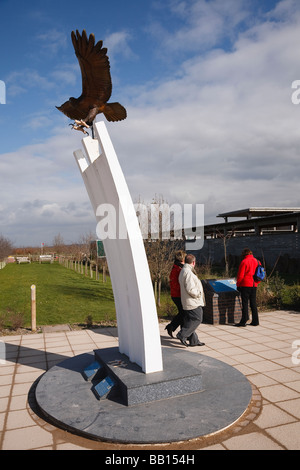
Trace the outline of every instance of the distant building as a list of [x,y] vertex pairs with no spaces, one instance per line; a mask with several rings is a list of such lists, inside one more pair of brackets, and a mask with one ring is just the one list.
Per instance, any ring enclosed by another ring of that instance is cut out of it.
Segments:
[[241,252],[246,247],[250,248],[256,257],[266,264],[270,268],[276,267],[279,271],[294,274],[300,274],[300,236],[299,232],[300,224],[300,208],[254,207],[220,214],[216,216],[224,219],[223,223],[212,224],[204,226],[204,245],[202,249],[194,252],[201,263],[210,263],[214,265],[225,265],[225,250],[230,266],[237,266],[240,261]]

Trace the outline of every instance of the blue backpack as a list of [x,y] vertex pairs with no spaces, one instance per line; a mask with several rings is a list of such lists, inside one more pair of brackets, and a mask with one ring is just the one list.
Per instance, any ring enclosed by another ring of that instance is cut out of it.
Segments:
[[264,268],[258,261],[258,264],[256,268],[255,272],[253,276],[255,282],[259,282],[264,281],[266,277],[266,273]]

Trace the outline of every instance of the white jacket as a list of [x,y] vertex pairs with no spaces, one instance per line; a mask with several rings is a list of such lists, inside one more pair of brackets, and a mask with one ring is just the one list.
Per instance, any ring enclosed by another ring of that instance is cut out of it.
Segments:
[[202,284],[198,277],[193,271],[192,265],[188,264],[184,264],[179,276],[179,280],[181,292],[181,299],[182,305],[184,310],[190,310],[195,309],[200,306],[205,306],[205,298],[203,289]]

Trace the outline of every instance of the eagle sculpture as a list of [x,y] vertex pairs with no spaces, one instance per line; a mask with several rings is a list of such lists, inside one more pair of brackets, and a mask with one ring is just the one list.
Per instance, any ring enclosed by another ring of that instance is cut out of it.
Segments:
[[112,85],[109,60],[107,54],[107,48],[102,47],[104,41],[100,41],[95,44],[95,38],[94,34],[90,34],[89,39],[84,29],[81,36],[77,29],[76,34],[72,31],[71,36],[75,52],[81,69],[82,79],[82,95],[78,98],[72,97],[57,109],[74,121],[73,128],[87,134],[85,129],[93,125],[93,121],[99,113],[103,113],[108,121],[119,121],[124,120],[127,116],[126,110],[120,103],[107,103],[110,98],[112,91]]

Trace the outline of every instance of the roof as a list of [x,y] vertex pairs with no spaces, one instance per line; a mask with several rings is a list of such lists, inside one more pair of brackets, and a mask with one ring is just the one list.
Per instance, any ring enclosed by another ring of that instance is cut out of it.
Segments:
[[290,213],[300,212],[300,207],[291,208],[281,207],[254,207],[250,208],[223,213],[216,216],[225,218],[223,219],[227,219],[230,217],[234,218],[245,217],[249,219],[253,217],[264,217],[268,216],[285,214]]
[[[281,233],[285,231],[298,233],[298,228],[300,228],[300,208],[292,209],[286,209],[286,212],[282,211],[275,207],[276,212],[262,212],[267,208],[258,208],[260,212],[255,212],[255,208],[247,209],[240,211],[228,212],[228,213],[218,215],[226,218],[223,222],[204,226],[204,236],[211,236],[224,231],[228,233],[231,231],[237,234],[238,232],[246,234],[260,234],[264,231],[272,230],[272,233]],[[259,213],[261,216],[252,217],[250,216],[245,219],[233,220],[229,222],[226,217],[227,215],[233,217],[237,214],[245,216],[251,214],[256,215]]]

